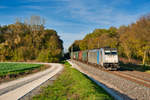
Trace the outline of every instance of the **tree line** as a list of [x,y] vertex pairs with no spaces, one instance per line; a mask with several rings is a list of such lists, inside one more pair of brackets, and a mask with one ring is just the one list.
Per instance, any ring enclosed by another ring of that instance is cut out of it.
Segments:
[[127,26],[120,26],[119,28],[113,27],[108,28],[110,29],[96,29],[91,33],[87,34],[82,40],[77,40],[69,47],[69,51],[71,52],[73,48],[74,51],[83,50],[87,50],[99,48],[104,47],[118,48],[118,53],[120,57],[124,57],[128,59],[129,61],[132,59],[137,59],[142,61],[144,63],[142,64],[149,63],[150,63],[150,15],[148,15],[142,17],[134,23],[131,24]]
[[8,25],[0,26],[0,61],[24,61],[33,60],[45,62],[59,62],[62,57],[63,49],[63,42],[60,38],[55,30],[51,29],[45,29],[43,23],[38,23],[41,21],[40,17],[37,16],[33,17],[32,15],[31,20],[32,23],[23,23],[19,21],[17,21],[15,22],[17,23]]

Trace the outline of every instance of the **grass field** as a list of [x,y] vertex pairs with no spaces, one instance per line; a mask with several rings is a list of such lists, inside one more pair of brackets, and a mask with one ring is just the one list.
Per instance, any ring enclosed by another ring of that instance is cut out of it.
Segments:
[[0,63],[0,77],[3,77],[9,75],[15,75],[24,73],[29,71],[30,70],[37,69],[35,68],[39,68],[43,65],[39,64],[32,64],[18,63]]
[[49,85],[48,87],[43,87],[41,93],[33,97],[33,100],[114,100],[110,95],[105,92],[102,88],[98,86],[84,75],[75,69],[70,67],[71,65],[67,62],[65,62],[65,68],[63,73],[54,81],[53,85]]

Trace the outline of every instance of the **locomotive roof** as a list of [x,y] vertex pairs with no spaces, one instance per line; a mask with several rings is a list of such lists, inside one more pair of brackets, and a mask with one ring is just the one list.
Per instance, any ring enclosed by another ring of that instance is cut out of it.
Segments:
[[88,50],[91,51],[96,51],[101,49],[91,49],[93,50]]
[[117,50],[117,48],[102,48],[105,50]]
[[[103,48],[96,49],[86,50],[82,50],[85,51],[96,51],[101,49],[108,50],[117,50],[117,48],[113,48],[105,47]],[[73,51],[76,52],[80,52],[78,51]]]

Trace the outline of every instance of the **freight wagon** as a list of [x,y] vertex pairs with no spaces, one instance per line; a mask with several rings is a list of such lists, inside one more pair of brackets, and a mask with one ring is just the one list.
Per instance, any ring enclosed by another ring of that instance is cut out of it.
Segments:
[[75,52],[74,53],[74,59],[77,60],[78,60],[79,54],[79,52],[77,51]]
[[82,51],[82,61],[84,62],[88,62],[88,50],[84,51]]
[[82,51],[79,51],[79,56],[78,60],[81,61],[82,61]]
[[88,63],[104,68],[108,70],[117,70],[119,68],[118,63],[118,58],[117,49],[113,48],[103,48],[99,49],[89,50],[83,51],[79,51],[73,52],[73,55],[72,53],[71,58],[74,58],[72,59],[76,60]]

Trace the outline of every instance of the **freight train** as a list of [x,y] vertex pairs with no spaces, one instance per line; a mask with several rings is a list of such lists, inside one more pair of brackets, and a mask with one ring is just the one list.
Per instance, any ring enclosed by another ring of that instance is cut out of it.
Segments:
[[94,65],[95,66],[99,66],[97,67],[103,68],[107,70],[117,70],[119,68],[118,61],[119,63],[118,59],[118,55],[117,50],[116,48],[99,48],[101,49],[97,49],[89,50],[81,51],[71,52],[71,59],[83,62]]

